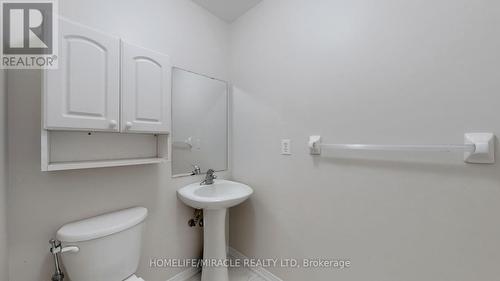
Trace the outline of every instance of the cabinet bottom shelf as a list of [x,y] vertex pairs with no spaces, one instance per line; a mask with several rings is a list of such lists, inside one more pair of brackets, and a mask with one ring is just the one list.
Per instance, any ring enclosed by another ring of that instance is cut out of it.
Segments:
[[47,167],[47,171],[53,171],[68,170],[81,169],[102,168],[107,167],[130,166],[135,165],[156,164],[163,163],[167,160],[163,158],[139,158],[135,159],[131,159],[109,160],[89,161],[67,162],[63,162],[49,163]]

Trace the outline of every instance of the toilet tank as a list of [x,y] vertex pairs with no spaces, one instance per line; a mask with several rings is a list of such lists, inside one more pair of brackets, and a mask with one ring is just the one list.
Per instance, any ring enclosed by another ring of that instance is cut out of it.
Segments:
[[67,252],[62,254],[62,260],[70,281],[122,281],[134,274],[137,270],[140,258],[142,234],[144,226],[144,222],[148,212],[146,208],[140,207],[135,207],[74,222],[65,225],[58,230],[57,235],[57,240],[61,241],[63,247],[74,246],[79,248],[79,252]]

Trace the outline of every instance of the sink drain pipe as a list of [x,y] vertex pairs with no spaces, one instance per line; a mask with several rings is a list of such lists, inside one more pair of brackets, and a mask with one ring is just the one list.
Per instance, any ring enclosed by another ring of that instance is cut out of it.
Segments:
[[196,227],[194,226],[199,225],[199,227],[203,227],[203,210],[199,209],[195,209],[194,214],[194,218],[193,218],[188,221],[188,225],[191,227]]

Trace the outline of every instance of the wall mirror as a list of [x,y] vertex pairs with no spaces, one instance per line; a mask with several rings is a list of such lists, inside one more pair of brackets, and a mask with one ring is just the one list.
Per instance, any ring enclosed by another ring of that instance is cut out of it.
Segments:
[[178,68],[173,68],[172,83],[172,176],[179,176],[191,175],[195,166],[199,166],[203,174],[210,168],[220,172],[228,168],[228,86],[226,82],[188,71]]

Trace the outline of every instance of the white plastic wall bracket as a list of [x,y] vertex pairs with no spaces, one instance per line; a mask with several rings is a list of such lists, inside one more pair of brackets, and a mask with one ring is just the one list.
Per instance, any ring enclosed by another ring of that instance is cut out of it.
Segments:
[[321,155],[321,136],[315,135],[317,136],[310,136],[308,144],[310,150],[310,154],[313,155]]
[[465,140],[465,144],[475,144],[475,152],[466,152],[464,155],[464,159],[466,163],[483,164],[495,164],[495,135],[492,133],[467,133],[464,138]]

